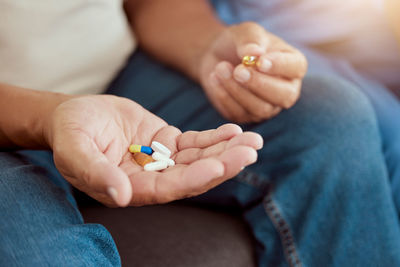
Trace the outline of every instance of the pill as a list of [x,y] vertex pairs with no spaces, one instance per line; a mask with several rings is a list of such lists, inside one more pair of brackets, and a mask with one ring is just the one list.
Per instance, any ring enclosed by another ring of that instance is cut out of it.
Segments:
[[171,155],[171,151],[166,147],[160,143],[156,141],[153,141],[151,145],[151,148],[156,152],[158,152],[168,157],[168,159]]
[[249,56],[247,55],[242,58],[242,64],[248,67],[250,67],[255,65],[257,61],[257,57],[255,56]]
[[167,162],[168,166],[174,166],[175,164],[174,160],[173,160],[162,154],[158,152],[154,152],[152,155],[152,158],[156,161],[163,161]]
[[154,162],[154,160],[151,156],[141,152],[137,152],[133,154],[134,161],[135,160],[140,166],[144,167],[147,164],[153,162]]
[[134,144],[129,146],[129,150],[131,153],[140,152],[145,153],[149,155],[150,155],[154,152],[153,151],[151,147],[138,145],[137,145]]
[[149,163],[144,166],[144,170],[149,171],[157,171],[165,169],[168,167],[168,163],[164,161],[154,161],[156,162]]

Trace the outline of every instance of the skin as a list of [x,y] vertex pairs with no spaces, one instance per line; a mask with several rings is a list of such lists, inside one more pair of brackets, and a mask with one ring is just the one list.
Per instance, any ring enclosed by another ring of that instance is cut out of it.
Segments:
[[[136,103],[127,99],[109,95],[87,96],[74,96],[44,92],[0,84],[0,145],[4,148],[52,148],[56,166],[60,172],[72,185],[108,206],[135,206],[167,202],[200,194],[233,177],[244,167],[256,162],[257,152],[263,145],[262,137],[255,133],[243,133],[238,125],[227,124],[213,130],[182,133]],[[142,47],[159,60],[180,70],[203,85],[206,94],[214,105],[226,118],[239,122],[257,121],[274,116],[283,108],[289,108],[297,99],[300,92],[301,79],[305,73],[307,64],[303,55],[253,22],[227,27],[218,21],[205,0],[182,1],[178,0],[132,0],[126,2],[125,9],[132,27]],[[146,172],[132,161],[132,155],[127,151],[130,144],[149,145],[154,139],[170,148],[176,165],[161,172]],[[246,54],[253,54],[272,61],[270,68],[246,69],[251,72],[248,80],[238,79],[242,66],[239,59]],[[220,73],[224,66],[231,69],[231,76],[222,80]],[[258,102],[253,108],[249,103],[251,99]]]
[[389,22],[390,23],[398,42],[398,43],[400,47],[400,2],[396,0],[386,0],[385,3],[385,9]]

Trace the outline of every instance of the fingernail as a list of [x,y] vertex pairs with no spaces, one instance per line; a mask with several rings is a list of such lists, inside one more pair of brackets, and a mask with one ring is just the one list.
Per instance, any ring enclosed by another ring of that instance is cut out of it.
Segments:
[[113,187],[108,187],[107,190],[108,195],[116,202],[117,202],[118,193],[117,190]]
[[272,62],[270,60],[263,58],[257,61],[257,65],[260,71],[265,72],[267,72],[272,66]]
[[224,79],[229,79],[231,76],[231,70],[228,68],[229,67],[223,64],[221,64],[217,66],[216,71],[219,77],[220,77]]
[[236,68],[234,74],[235,79],[239,82],[243,83],[248,81],[250,79],[251,75],[249,71],[246,67],[242,66]]
[[248,44],[247,44],[243,47],[242,52],[244,52],[246,54],[263,53],[264,52],[262,47],[258,44],[254,43],[250,43]]

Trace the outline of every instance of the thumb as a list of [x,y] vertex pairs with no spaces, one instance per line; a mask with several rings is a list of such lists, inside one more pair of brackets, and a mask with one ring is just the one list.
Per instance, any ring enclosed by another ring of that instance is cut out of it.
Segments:
[[264,28],[258,24],[253,22],[246,22],[236,25],[232,29],[234,36],[234,40],[236,47],[238,57],[242,58],[247,55],[259,56],[265,53],[270,42],[267,34]]
[[100,151],[94,160],[92,156],[89,163],[88,161],[86,174],[82,177],[90,188],[97,192],[104,193],[111,197],[118,206],[127,206],[131,200],[132,194],[132,189],[130,181],[126,173],[125,173],[116,165],[111,163]]
[[[78,180],[78,188],[88,194],[95,193],[106,194],[111,197],[118,206],[125,206],[129,204],[132,196],[132,190],[130,180],[126,173],[121,170],[117,165],[110,162],[107,158],[98,148],[94,141],[88,138],[83,140],[79,140],[75,145],[63,146],[62,150],[56,148],[54,151],[55,160],[59,155],[57,162],[57,168],[63,170],[71,176]],[[79,188],[82,184],[83,184],[83,188]],[[72,179],[71,183],[75,185]]]

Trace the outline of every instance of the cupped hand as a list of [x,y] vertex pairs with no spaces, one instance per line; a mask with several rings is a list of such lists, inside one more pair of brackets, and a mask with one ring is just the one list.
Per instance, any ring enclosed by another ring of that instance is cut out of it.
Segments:
[[[108,206],[144,205],[148,204],[163,203],[200,194],[236,175],[246,166],[255,162],[257,158],[256,150],[262,148],[262,139],[258,134],[250,132],[243,133],[239,126],[232,124],[225,124],[217,129],[199,132],[191,131],[183,133],[178,129],[172,126],[134,102],[124,98],[114,96],[103,95],[73,98],[61,104],[56,108],[47,124],[45,135],[53,151],[55,164],[62,175],[75,187]],[[160,172],[144,171],[142,167],[135,163],[128,149],[130,144],[137,144],[149,146],[155,140],[167,146],[172,152],[172,157],[177,164]]]
[[[200,79],[207,96],[219,112],[226,118],[235,122],[243,123],[248,122],[256,122],[270,118],[276,115],[283,109],[287,109],[294,105],[299,97],[302,79],[307,72],[307,60],[301,52],[274,35],[268,32],[258,24],[251,22],[247,22],[231,26],[222,31],[202,57],[200,68]],[[241,60],[245,55],[258,56],[258,63],[256,67],[247,67],[241,64]]]

